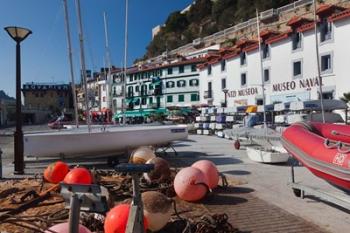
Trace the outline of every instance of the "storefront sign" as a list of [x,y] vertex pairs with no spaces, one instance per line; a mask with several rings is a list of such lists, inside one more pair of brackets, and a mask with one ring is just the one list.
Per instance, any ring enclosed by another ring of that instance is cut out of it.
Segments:
[[256,87],[251,87],[253,88],[248,88],[242,89],[231,91],[228,92],[228,97],[235,98],[233,97],[247,96],[254,95],[258,94],[258,88]]
[[272,91],[275,92],[280,92],[294,90],[298,87],[298,89],[310,88],[319,86],[320,84],[320,80],[316,77],[314,78],[304,79],[298,80],[294,80],[289,82],[285,82],[274,84],[272,86]]
[[35,84],[25,84],[24,86],[23,84],[23,89],[26,90],[69,90],[69,86],[68,84],[54,85]]

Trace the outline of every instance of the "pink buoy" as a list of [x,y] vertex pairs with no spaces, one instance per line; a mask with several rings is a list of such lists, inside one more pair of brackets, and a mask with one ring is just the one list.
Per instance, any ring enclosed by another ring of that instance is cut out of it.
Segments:
[[201,160],[196,162],[191,166],[197,168],[202,171],[206,178],[207,179],[209,188],[211,189],[216,188],[219,182],[219,173],[214,163],[208,160]]
[[187,201],[197,201],[203,198],[206,194],[208,190],[207,180],[205,176],[199,169],[192,167],[188,167],[181,170],[177,174],[175,177],[174,182],[174,188],[176,193],[179,197],[180,198]]
[[[69,224],[70,223],[67,222],[63,223],[57,224],[49,228],[44,232],[47,233],[53,233],[51,232],[60,233],[68,233],[69,231]],[[92,233],[89,229],[84,226],[80,224],[79,223],[79,227],[78,232],[81,233]]]

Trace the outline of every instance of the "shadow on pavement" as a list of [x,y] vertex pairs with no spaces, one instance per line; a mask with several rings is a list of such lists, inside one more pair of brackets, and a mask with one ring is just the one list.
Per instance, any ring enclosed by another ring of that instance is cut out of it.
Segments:
[[244,203],[248,201],[247,199],[230,195],[226,195],[222,193],[213,193],[213,194],[204,199],[202,203],[205,205],[236,205],[242,203]]
[[251,174],[251,172],[242,170],[233,170],[231,171],[227,171],[223,172],[224,174],[237,175],[247,175]]

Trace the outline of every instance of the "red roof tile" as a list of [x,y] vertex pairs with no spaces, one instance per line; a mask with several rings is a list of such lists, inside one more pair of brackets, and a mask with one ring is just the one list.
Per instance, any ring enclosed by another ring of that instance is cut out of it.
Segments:
[[331,22],[334,22],[340,20],[350,17],[350,9],[347,9],[339,13],[334,14],[327,19]]
[[320,5],[316,12],[317,15],[326,16],[330,15],[334,13],[338,10],[339,11],[343,11],[345,8],[339,6],[326,4],[321,4],[323,5]]
[[265,43],[270,44],[275,43],[288,38],[290,33],[290,31],[287,31],[287,32],[280,34],[276,36],[272,37],[265,41]]
[[315,23],[313,22],[312,22],[302,25],[298,28],[297,27],[297,32],[303,32],[314,29],[315,25]]

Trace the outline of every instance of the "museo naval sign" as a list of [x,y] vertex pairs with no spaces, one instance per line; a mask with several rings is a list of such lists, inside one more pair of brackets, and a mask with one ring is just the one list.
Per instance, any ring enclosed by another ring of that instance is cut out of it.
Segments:
[[287,82],[272,84],[272,92],[279,92],[295,90],[296,88],[300,89],[309,88],[320,86],[320,79],[316,77],[315,78],[311,78],[305,79],[295,80]]

